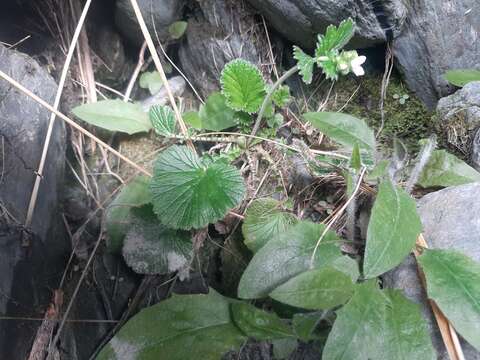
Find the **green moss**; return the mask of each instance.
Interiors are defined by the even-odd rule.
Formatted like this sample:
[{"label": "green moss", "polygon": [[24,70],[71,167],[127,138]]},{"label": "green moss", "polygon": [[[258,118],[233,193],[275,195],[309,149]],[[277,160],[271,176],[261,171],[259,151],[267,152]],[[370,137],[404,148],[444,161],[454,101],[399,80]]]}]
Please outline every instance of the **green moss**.
[{"label": "green moss", "polygon": [[[392,76],[388,88],[384,104],[385,122],[379,138],[381,147],[390,148],[395,137],[401,140],[413,154],[419,149],[418,141],[429,136],[434,129],[432,115],[419,99],[415,97],[399,79]],[[380,93],[382,80],[382,76],[368,76],[360,78],[344,78],[335,85],[325,110],[332,111],[341,111],[366,120],[369,125],[377,131],[381,126],[381,114],[379,106],[381,98]],[[394,98],[394,94],[409,96],[402,105],[398,98]]]}]

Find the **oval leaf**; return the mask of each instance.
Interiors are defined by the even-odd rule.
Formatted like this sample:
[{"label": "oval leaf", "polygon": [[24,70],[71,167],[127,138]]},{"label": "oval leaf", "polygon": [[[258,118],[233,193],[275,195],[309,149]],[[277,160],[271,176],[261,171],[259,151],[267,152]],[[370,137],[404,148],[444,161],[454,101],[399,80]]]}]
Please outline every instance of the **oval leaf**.
[{"label": "oval leaf", "polygon": [[351,149],[357,144],[362,149],[368,150],[369,152],[374,153],[375,151],[375,139],[373,131],[368,127],[364,121],[350,115],[336,112],[314,112],[303,114],[304,118],[312,124],[316,128],[333,140]]},{"label": "oval leaf", "polygon": [[474,261],[468,257],[458,252],[445,250],[430,250],[426,249],[423,255],[418,258],[426,277],[428,297],[434,300],[445,315],[450,321],[454,327],[470,344],[480,351],[480,264]]},{"label": "oval leaf", "polygon": [[154,173],[150,186],[154,210],[164,225],[176,229],[198,229],[223,218],[229,210],[237,206],[243,198],[245,189],[244,183],[240,173],[235,167],[221,162],[214,163],[206,161],[200,158],[191,150],[185,146],[172,146],[160,154],[155,162]]},{"label": "oval leaf", "polygon": [[235,323],[247,336],[254,338],[257,340],[269,340],[285,338],[294,336],[291,329],[275,314],[267,312],[249,304],[240,302],[231,305],[232,311],[232,316]]},{"label": "oval leaf", "polygon": [[480,173],[452,154],[451,154],[444,150],[435,150],[432,154],[427,164],[420,175],[418,182],[419,185],[425,188],[430,187],[442,186],[444,187],[460,185],[480,181]]},{"label": "oval leaf", "polygon": [[248,113],[253,113],[258,111],[266,95],[265,87],[265,83],[261,74],[257,67],[246,60],[241,59],[237,59],[226,64],[222,72],[220,80],[222,88],[222,92],[227,100],[227,104],[233,109],[239,111],[244,111]]},{"label": "oval leaf", "polygon": [[247,247],[254,252],[258,251],[262,247],[271,239],[275,238],[287,231],[287,229],[297,222],[296,216],[281,210],[281,202],[268,198],[254,200],[248,208],[245,215],[245,219],[243,223],[242,230],[244,237],[244,242]]},{"label": "oval leaf", "polygon": [[329,309],[345,303],[352,296],[354,288],[354,284],[349,276],[337,270],[327,267],[327,268],[308,271],[296,276],[274,290],[270,295],[273,299],[289,305],[312,310],[323,309]]},{"label": "oval leaf", "polygon": [[171,298],[141,311],[127,322],[109,343],[102,350],[96,360],[156,359],[183,360],[192,358],[192,353],[196,359],[217,360],[226,352],[239,348],[246,338],[231,320],[230,311],[230,301],[211,289],[208,295],[175,295]]},{"label": "oval leaf", "polygon": [[398,291],[388,290],[384,292],[380,291],[372,281],[357,286],[354,296],[346,305],[337,312],[337,318],[327,340],[323,354],[322,359],[335,360],[403,360],[407,359],[430,360],[436,359],[436,355],[432,345],[427,325],[422,316],[419,306],[409,301]]},{"label": "oval leaf", "polygon": [[90,103],[75,107],[72,111],[77,117],[86,122],[93,125],[112,131],[124,132],[128,134],[133,134],[141,132],[146,132],[151,129],[151,125],[148,116],[142,109],[140,105],[129,103],[119,100],[105,100],[94,103]]},{"label": "oval leaf", "polygon": [[147,204],[151,201],[151,195],[148,188],[149,187],[150,179],[144,176],[139,176],[123,187],[119,193],[107,208],[106,211],[105,218],[107,234],[107,247],[110,252],[119,253],[122,248],[124,238],[134,221],[131,215],[131,209],[137,207]]},{"label": "oval leaf", "polygon": [[[265,297],[276,288],[295,276],[309,269],[311,256],[316,243],[326,227],[322,224],[316,224],[306,221],[302,221],[293,226],[286,232],[271,240],[256,253],[243,274],[239,284],[238,297],[248,299]],[[328,231],[318,249],[314,264],[316,268],[331,266],[341,271],[343,270],[344,264],[339,265],[335,263],[343,257],[339,247],[339,240],[335,233]]]},{"label": "oval leaf", "polygon": [[448,71],[444,74],[444,78],[449,82],[454,85],[458,87],[462,87],[470,82],[475,81],[480,81],[480,71],[472,69],[461,69],[457,70],[452,70]]},{"label": "oval leaf", "polygon": [[128,266],[132,268],[136,273],[143,274],[165,274],[180,271],[188,271],[188,267],[193,255],[193,245],[189,232],[178,230],[169,229],[160,223],[154,213],[151,204],[138,209],[132,210],[134,220],[134,224],[128,232],[124,241],[123,252],[123,256]]},{"label": "oval leaf", "polygon": [[381,275],[401,263],[404,258],[408,255],[415,245],[417,237],[420,233],[422,228],[421,222],[416,210],[416,203],[405,191],[395,186],[390,181],[386,181],[380,184],[378,194],[372,210],[367,232],[367,240],[365,252],[364,269],[364,274],[366,278],[372,278]]}]

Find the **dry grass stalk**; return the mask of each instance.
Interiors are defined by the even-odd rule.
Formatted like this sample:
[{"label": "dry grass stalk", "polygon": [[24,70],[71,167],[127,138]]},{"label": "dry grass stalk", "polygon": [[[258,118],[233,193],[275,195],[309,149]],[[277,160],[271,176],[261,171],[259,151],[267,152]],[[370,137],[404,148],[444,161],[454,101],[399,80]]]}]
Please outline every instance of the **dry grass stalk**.
[{"label": "dry grass stalk", "polygon": [[362,182],[367,169],[363,167],[359,175],[356,186],[353,192],[349,198],[345,203],[331,219],[328,223],[317,242],[311,256],[310,261],[310,268],[313,269],[313,265],[316,254],[319,246],[324,237],[333,225],[342,215],[348,207],[350,203],[354,202],[357,195],[361,187]]},{"label": "dry grass stalk", "polygon": [[44,318],[40,326],[37,331],[28,360],[44,360],[49,344],[51,335],[52,335],[57,322],[58,316],[60,312],[63,301],[63,292],[59,290],[55,290],[52,303],[49,306],[47,310]]},{"label": "dry grass stalk", "polygon": [[[85,27],[82,25],[79,36],[78,42],[78,46],[76,47],[77,53],[77,57],[82,81],[85,85],[86,92],[87,98],[89,102],[95,102],[97,101],[95,80],[93,67],[88,39]],[[76,22],[77,15],[80,11],[80,4],[78,0],[70,0],[70,6],[73,18]],[[77,25],[80,24],[80,18]]]},{"label": "dry grass stalk", "polygon": [[161,79],[166,90],[169,98],[170,103],[174,111],[176,119],[178,123],[183,136],[187,137],[187,145],[193,150],[195,150],[192,142],[189,138],[188,131],[174,98],[173,94],[171,90],[165,73],[151,36],[146,25],[140,9],[138,5],[137,0],[130,0],[146,42],[157,70],[160,73]]},{"label": "dry grass stalk", "polygon": [[[36,174],[35,181],[28,208],[25,222],[25,226],[29,227],[31,224],[38,194],[40,184],[42,177],[45,164],[55,121],[56,112],[52,112],[50,118],[49,124],[39,165]],[[57,110],[60,102],[64,86],[66,80],[73,55],[77,43],[91,3],[91,0],[87,0],[81,15],[71,42],[64,65],[60,79],[56,95],[52,109]]]},{"label": "dry grass stalk", "polygon": [[147,44],[145,41],[142,46],[139,54],[138,61],[128,85],[124,95],[123,96],[123,100],[124,102],[128,102],[134,86],[142,68],[145,62],[144,57],[145,52],[146,50]]}]

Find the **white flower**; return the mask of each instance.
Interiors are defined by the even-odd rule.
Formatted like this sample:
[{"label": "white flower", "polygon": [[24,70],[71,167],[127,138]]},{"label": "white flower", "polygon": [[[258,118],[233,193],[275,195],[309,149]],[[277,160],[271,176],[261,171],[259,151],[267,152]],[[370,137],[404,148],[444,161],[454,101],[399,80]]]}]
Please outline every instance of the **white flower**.
[{"label": "white flower", "polygon": [[357,76],[362,76],[366,73],[365,72],[361,65],[366,62],[366,56],[359,56],[350,61],[352,62],[350,64],[353,73]]}]

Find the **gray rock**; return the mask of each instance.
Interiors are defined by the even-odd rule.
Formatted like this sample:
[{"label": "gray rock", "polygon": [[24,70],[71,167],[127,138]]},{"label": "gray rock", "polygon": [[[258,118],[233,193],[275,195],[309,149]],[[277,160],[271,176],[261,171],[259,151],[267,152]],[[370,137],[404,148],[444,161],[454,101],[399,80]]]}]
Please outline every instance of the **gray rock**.
[{"label": "gray rock", "polygon": [[221,71],[226,63],[236,58],[243,58],[257,64],[261,64],[263,51],[266,47],[258,36],[264,32],[258,25],[249,6],[245,5],[243,1],[233,0],[218,1],[214,0],[203,0],[198,2],[200,10],[193,18],[189,19],[186,37],[179,50],[179,55],[182,68],[188,78],[204,96],[219,89],[219,79]]},{"label": "gray rock", "polygon": [[394,51],[399,69],[402,71],[408,85],[429,108],[434,109],[438,99],[452,92],[452,88],[442,76],[447,70],[463,68],[475,68],[480,69],[478,59],[480,55],[480,43],[479,39],[480,27],[480,10],[477,0],[456,0],[447,2],[443,0],[419,0],[409,2],[408,15],[401,35],[394,40]]},{"label": "gray rock", "polygon": [[[447,188],[424,196],[418,203],[418,209],[423,223],[425,239],[431,248],[448,249],[454,249],[470,257],[476,261],[480,261],[480,212],[480,203],[478,199],[480,195],[480,183],[465,185]],[[427,302],[426,294],[420,284],[420,280],[417,273],[417,266],[414,257],[410,256],[405,262],[384,276],[384,283],[387,287],[400,288],[409,299],[421,305],[422,311],[428,321],[431,330],[433,342],[440,359],[449,359],[445,349],[434,319]],[[463,340],[462,345],[466,360],[480,360],[480,353]]]},{"label": "gray rock", "polygon": [[[162,42],[168,38],[168,27],[173,23],[181,18],[183,8],[185,4],[185,0],[138,0],[138,4],[148,28],[153,38],[156,38],[155,30]],[[139,46],[143,43],[144,39],[133,9],[130,0],[120,0],[116,1],[115,20],[118,29],[124,36],[135,44]]]},{"label": "gray rock", "polygon": [[[24,222],[29,201],[35,178],[35,172],[38,166],[49,122],[50,113],[28,97],[22,94],[4,81],[0,81],[0,151],[3,151],[3,161],[0,182],[0,201],[20,223]],[[31,230],[44,241],[48,241],[47,235],[52,225],[52,217],[59,204],[58,191],[63,179],[65,152],[65,128],[62,120],[57,120],[54,126],[47,158]],[[57,86],[52,77],[35,61],[23,54],[8,50],[0,44],[0,69],[19,81],[25,86],[48,103],[53,103],[56,92]]]},{"label": "gray rock", "polygon": [[460,186],[451,187],[426,195],[418,202],[419,212],[421,216],[424,229],[424,236],[430,246],[434,248],[447,249],[454,249],[459,251],[472,258],[476,261],[480,261],[480,215],[480,203],[478,200],[480,196],[480,183],[473,183]]},{"label": "gray rock", "polygon": [[480,126],[480,81],[470,82],[461,89],[449,96],[440,99],[437,106],[437,113],[440,117],[440,121],[446,125],[449,123],[455,122],[457,118],[462,120],[462,126],[470,130],[472,130]]},{"label": "gray rock", "polygon": [[[151,96],[145,99],[140,102],[142,109],[146,112],[148,112],[152,106],[157,105],[165,105],[169,102],[168,93],[165,87],[163,85],[158,92]],[[180,76],[176,76],[168,79],[169,86],[173,96],[175,97],[182,96],[185,90],[186,84],[185,80]]]},{"label": "gray rock", "polygon": [[[57,228],[59,224],[58,210],[59,198],[58,194],[62,184],[65,158],[65,130],[62,121],[57,120],[53,131],[32,225],[30,229],[23,228],[28,205],[48,126],[50,113],[28,97],[22,94],[5,81],[0,80],[0,309],[1,315],[43,317],[46,306],[50,301],[50,289],[58,285],[57,276],[61,273],[68,244]],[[52,77],[36,61],[25,55],[9,50],[0,45],[0,70],[7,73],[37,95],[49,103],[53,103],[57,87]],[[26,358],[38,323],[0,322],[0,358]]]},{"label": "gray rock", "polygon": [[122,38],[112,27],[98,23],[89,30],[89,43],[93,50],[92,55],[92,59],[96,80],[113,87],[121,87],[130,79],[135,65],[130,57],[126,53]]},{"label": "gray rock", "polygon": [[[90,268],[95,281],[91,282],[85,281],[80,288],[70,314],[71,318],[80,319],[100,319],[115,320],[120,319],[137,293],[139,279],[129,270],[120,257],[104,254],[98,254]],[[71,322],[66,324],[60,340],[62,353],[61,360],[82,360],[89,359],[94,352],[116,324],[108,323],[99,323],[94,325],[80,322]],[[72,273],[73,279],[67,283],[65,290],[67,294],[71,294],[78,283],[81,271]]]},{"label": "gray rock", "polygon": [[257,0],[247,0],[265,16],[275,29],[296,44],[309,48],[313,47],[318,33],[323,33],[328,25],[337,24],[342,20],[352,16],[357,25],[356,35],[351,46],[364,47],[386,42],[386,28],[391,29],[394,36],[398,34],[402,26],[406,13],[406,9],[402,1],[398,0],[374,1],[364,0]]},{"label": "gray rock", "polygon": [[469,155],[472,148],[472,142],[474,135],[474,130],[480,127],[480,82],[471,82],[453,94],[449,96],[440,99],[436,110],[440,127],[445,134],[448,142],[466,154],[464,155]]},{"label": "gray rock", "polygon": [[[0,217],[0,312],[1,316],[20,317],[43,317],[46,306],[51,299],[51,292],[48,288],[54,285],[45,281],[52,275],[48,261],[52,259],[46,257],[47,251],[41,239],[30,233],[26,233],[22,227],[13,225]],[[0,359],[26,359],[39,323],[27,321],[10,321],[0,321]],[[32,244],[27,248],[20,245],[26,238]]]}]

